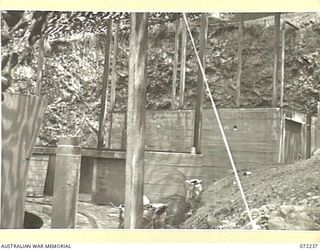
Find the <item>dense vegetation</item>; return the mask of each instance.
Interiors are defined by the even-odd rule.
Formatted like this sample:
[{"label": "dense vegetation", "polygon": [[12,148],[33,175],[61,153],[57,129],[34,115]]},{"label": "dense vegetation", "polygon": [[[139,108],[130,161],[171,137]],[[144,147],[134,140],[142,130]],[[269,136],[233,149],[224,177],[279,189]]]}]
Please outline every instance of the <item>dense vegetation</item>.
[{"label": "dense vegetation", "polygon": [[[96,32],[78,35],[71,39],[57,38],[45,42],[43,78],[41,94],[48,98],[49,104],[40,134],[38,144],[54,144],[60,135],[75,135],[82,136],[84,145],[96,146],[95,129],[98,125],[104,56],[104,47],[105,35]],[[301,13],[297,15],[290,14],[284,17],[300,29],[287,28],[286,37],[285,82],[285,107],[312,114],[316,113],[316,104],[319,99],[320,84],[320,16],[316,13]],[[273,18],[269,19],[245,22],[244,36],[242,85],[241,90],[241,105],[247,107],[263,107],[271,105],[273,57]],[[227,16],[221,19],[210,17],[206,63],[206,72],[212,93],[218,107],[234,107],[237,64],[237,51],[238,23]],[[167,15],[157,19],[163,22],[152,22],[149,26],[147,105],[147,109],[170,109],[171,105],[172,64],[174,55],[175,23]],[[38,36],[31,32],[26,36],[26,25],[10,33],[12,27],[3,18],[2,25],[2,49],[4,57],[14,52],[18,59],[11,71],[11,83],[5,91],[29,94],[35,94],[38,57]],[[129,55],[128,43],[129,37],[128,23],[122,20],[123,24],[120,29],[119,53],[117,59],[117,88],[115,110],[125,112],[127,103],[128,61]],[[190,40],[188,40],[186,74],[185,109],[193,109],[195,101],[195,87],[197,76],[197,64]],[[195,15],[190,21],[193,35],[197,43],[200,24]],[[80,12],[77,18],[73,18],[70,27],[79,27],[73,24],[78,20],[91,19]],[[47,14],[43,17],[36,19],[42,24],[54,17]],[[61,23],[71,17],[60,15],[57,19]],[[204,107],[211,108],[207,98]],[[104,25],[103,21],[99,20],[99,25]],[[6,63],[2,59],[3,69]]]}]

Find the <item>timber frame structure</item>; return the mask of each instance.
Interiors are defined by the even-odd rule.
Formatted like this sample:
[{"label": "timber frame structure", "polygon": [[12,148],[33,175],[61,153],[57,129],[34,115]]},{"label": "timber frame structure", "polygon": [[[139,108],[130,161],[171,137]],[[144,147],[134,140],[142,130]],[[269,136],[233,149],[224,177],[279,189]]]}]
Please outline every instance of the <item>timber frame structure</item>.
[{"label": "timber frame structure", "polygon": [[[125,228],[139,228],[141,225],[144,169],[145,112],[145,73],[147,49],[147,13],[141,14],[132,14],[131,21],[130,53],[129,86],[129,102],[126,120],[127,133],[126,158],[126,197],[125,202],[129,209],[126,210],[125,224]],[[284,82],[284,48],[285,28],[286,22],[283,22],[281,31],[281,13],[274,13],[274,54],[272,92],[272,107],[279,107],[280,117],[279,155],[278,162],[285,162],[285,149],[286,123],[287,120],[303,124],[302,132],[304,140],[302,148],[304,146],[303,158],[308,159],[311,153],[310,142],[307,142],[311,132],[310,125],[311,127],[310,119],[305,119],[293,112],[289,113],[283,110]],[[194,118],[193,141],[191,149],[191,153],[201,154],[202,112],[202,106],[204,91],[204,80],[200,67],[199,65],[196,98],[196,102]],[[236,96],[235,102],[237,107],[241,107],[240,96],[242,63],[241,61],[243,24],[245,20],[259,18],[259,14],[246,14],[242,13],[238,15],[240,20],[239,31],[238,64]],[[180,84],[180,88],[179,109],[183,106],[185,82],[186,41],[187,37],[185,24],[182,24],[182,30]],[[201,14],[201,21],[199,47],[199,55],[201,64],[205,69],[205,51],[207,42],[208,22],[208,18],[207,14]],[[174,67],[172,89],[172,107],[176,108],[176,86],[178,54],[178,42],[176,41],[175,46]],[[277,91],[279,81],[278,76],[279,65],[278,67],[279,58],[281,58],[281,63],[280,96]],[[176,20],[176,38],[178,38],[179,28],[179,19]],[[282,41],[282,49],[280,52],[280,41]],[[262,16],[268,16],[268,14],[262,14]]]},{"label": "timber frame structure", "polygon": [[[105,46],[105,64],[103,76],[103,87],[101,111],[99,125],[99,134],[97,150],[77,150],[77,156],[85,154],[98,157],[104,156],[125,159],[125,201],[126,205],[125,228],[140,228],[142,219],[142,197],[144,193],[145,155],[145,125],[146,113],[145,106],[147,51],[147,29],[148,13],[132,13],[130,21],[131,30],[130,43],[130,54],[128,110],[125,116],[126,139],[122,144],[122,149],[126,148],[126,153],[117,152],[109,153],[105,148],[105,122],[108,115],[107,98],[111,89],[110,95],[111,100],[110,115],[112,120],[115,98],[115,78],[111,82],[111,88],[108,84],[109,75],[110,55],[113,49],[116,59],[117,51],[117,40],[118,24],[116,24],[115,43],[112,50],[111,42],[111,32],[112,22],[108,20],[108,27]],[[284,68],[284,50],[282,49],[281,60],[281,82],[280,101],[278,101],[278,80],[277,75],[278,67],[281,22],[280,13],[275,13],[275,20],[274,61],[272,108],[271,112],[280,113],[280,136],[278,162],[284,162],[283,140],[285,133],[285,119],[307,125],[304,131],[309,134],[308,126],[313,120],[309,117],[305,118],[294,112],[286,112],[282,110],[283,104]],[[203,119],[202,105],[204,92],[203,85],[204,80],[199,67],[197,85],[197,94],[193,125],[192,144],[188,154],[180,155],[176,158],[187,161],[196,166],[196,161],[202,154],[201,143]],[[241,93],[241,41],[243,29],[243,23],[246,18],[247,14],[239,14],[240,19],[239,36],[238,63],[236,98],[235,102],[237,107],[241,107],[240,97]],[[202,65],[205,65],[205,52],[207,40],[208,24],[208,14],[201,14],[201,19],[199,52]],[[180,89],[184,89],[185,70],[186,30],[182,24],[182,36]],[[172,89],[172,106],[176,108],[176,84],[178,59],[177,55],[179,48],[176,42]],[[156,158],[163,159],[170,157],[170,153],[146,153],[148,159]],[[40,84],[42,76],[40,72],[43,68],[41,60],[39,60],[37,84],[37,95],[40,95],[41,88]],[[179,108],[183,106],[183,91],[180,91]],[[115,76],[115,61],[112,61],[112,76]],[[310,157],[311,149],[306,149],[305,159]],[[178,18],[176,19],[176,33],[180,31]],[[98,162],[94,162],[94,171],[96,175]],[[74,206],[68,211],[72,214],[76,213]],[[319,134],[319,118],[317,128],[314,133]],[[313,146],[319,148],[319,142],[315,142]],[[13,227],[21,227],[21,221]],[[77,188],[69,192],[78,193]],[[284,24],[281,37],[284,38]],[[233,126],[233,131],[237,131],[237,126]],[[75,164],[79,170],[79,160]],[[74,227],[74,221],[68,222]],[[107,147],[111,146],[109,138]],[[79,178],[74,183],[79,183]],[[59,212],[55,217],[59,218]],[[284,39],[282,43],[284,49]],[[240,109],[238,113],[244,110]],[[111,129],[108,136],[110,137]]]}]

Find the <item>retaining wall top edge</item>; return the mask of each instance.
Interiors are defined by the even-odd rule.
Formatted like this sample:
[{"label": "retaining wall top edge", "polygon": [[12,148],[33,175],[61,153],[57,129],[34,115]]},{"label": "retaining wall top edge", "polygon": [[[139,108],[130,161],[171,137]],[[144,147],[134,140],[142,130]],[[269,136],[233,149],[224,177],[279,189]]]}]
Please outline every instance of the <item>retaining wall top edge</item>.
[{"label": "retaining wall top edge", "polygon": [[[226,107],[224,108],[217,108],[219,112],[220,111],[230,111],[234,110],[241,111],[263,111],[261,110],[270,111],[278,111],[282,108],[276,107],[235,107],[229,107],[231,108]],[[194,112],[194,110],[192,109],[184,109],[182,110],[146,110],[147,113],[185,113]],[[126,113],[126,111],[114,111],[113,114],[122,114]],[[209,111],[213,109],[211,109],[203,109],[203,111]]]}]

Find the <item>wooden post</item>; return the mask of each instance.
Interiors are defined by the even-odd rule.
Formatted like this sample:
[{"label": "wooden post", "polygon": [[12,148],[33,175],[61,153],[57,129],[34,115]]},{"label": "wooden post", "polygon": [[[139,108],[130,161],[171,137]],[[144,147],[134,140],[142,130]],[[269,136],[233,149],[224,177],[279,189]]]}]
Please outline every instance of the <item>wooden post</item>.
[{"label": "wooden post", "polygon": [[285,22],[282,23],[281,38],[281,67],[280,90],[280,105],[281,109],[283,107],[284,97],[284,77],[285,53]]},{"label": "wooden post", "polygon": [[274,35],[275,33],[274,40],[274,55],[273,74],[273,84],[272,101],[272,105],[273,107],[277,106],[277,91],[278,69],[279,52],[280,34],[280,13],[276,13],[274,19]]},{"label": "wooden post", "polygon": [[[202,120],[202,107],[204,90],[204,81],[200,66],[199,65],[198,72],[197,89],[196,91],[197,95],[195,111],[194,127],[194,131],[193,146],[195,149],[196,153],[201,153],[201,142]],[[203,69],[205,70],[205,65],[206,53],[205,53],[207,42],[208,22],[208,18],[207,14],[202,14],[201,17],[200,38],[200,42],[199,55]]]},{"label": "wooden post", "polygon": [[[317,104],[317,112],[316,116],[317,116],[316,118],[314,130],[314,139],[315,141],[314,146],[315,144],[314,148],[317,150],[318,149],[320,149],[320,101],[318,101]],[[320,96],[319,94],[319,99],[317,100],[320,100]],[[313,151],[312,154],[314,153]]]},{"label": "wooden post", "polygon": [[44,62],[44,37],[42,36],[39,40],[39,52],[38,57],[37,74],[37,80],[36,91],[36,95],[39,96],[41,95],[41,87],[42,77],[42,73]]},{"label": "wooden post", "polygon": [[118,42],[119,26],[119,22],[116,22],[115,25],[114,41],[113,46],[113,53],[112,70],[112,74],[111,89],[110,108],[111,111],[115,110],[114,109],[115,103],[116,89],[117,73],[116,68],[117,64],[118,48]]},{"label": "wooden post", "polygon": [[242,66],[242,55],[243,37],[243,33],[244,19],[244,15],[242,12],[240,15],[240,21],[238,35],[238,50],[237,54],[238,68],[237,72],[236,89],[236,107],[239,107],[240,105],[241,86],[241,82]]},{"label": "wooden post", "polygon": [[306,129],[306,134],[305,145],[306,143],[305,152],[305,159],[309,159],[311,156],[311,130],[312,118],[311,114],[307,114],[306,119],[306,125],[305,123]]},{"label": "wooden post", "polygon": [[124,121],[121,134],[121,150],[125,150],[126,149],[127,141],[127,113],[124,113]]},{"label": "wooden post", "polygon": [[279,113],[280,122],[280,126],[279,131],[280,129],[279,138],[279,145],[278,162],[279,164],[284,163],[285,159],[284,160],[285,148],[285,144],[284,146],[285,138],[285,113],[283,109],[280,109]]},{"label": "wooden post", "polygon": [[118,40],[119,26],[119,22],[116,22],[115,25],[114,41],[113,46],[113,52],[112,71],[111,89],[110,106],[110,114],[109,116],[110,124],[108,136],[108,148],[112,147],[111,146],[111,139],[113,123],[113,113],[115,105],[116,88],[117,74],[116,68],[117,64],[118,46]]},{"label": "wooden post", "polygon": [[53,206],[52,215],[51,228],[75,228],[76,220],[77,209],[77,205],[79,189],[80,174],[81,154],[81,150],[78,138],[61,138],[58,143],[56,154],[55,174],[54,183]]},{"label": "wooden post", "polygon": [[132,229],[137,228],[141,228],[142,224],[142,216],[144,173],[144,158],[145,136],[145,110],[146,102],[145,98],[146,92],[146,74],[147,52],[147,13],[132,13],[131,16],[130,53],[129,74],[128,96],[127,127],[127,140],[126,163],[126,185],[125,206],[126,204],[124,227]]},{"label": "wooden post", "polygon": [[99,159],[98,158],[94,158],[93,160],[92,167],[92,177],[91,194],[91,200],[94,204],[96,201],[96,196],[98,192],[97,182],[98,180],[98,163]]},{"label": "wooden post", "polygon": [[185,76],[186,58],[186,53],[187,35],[186,25],[183,21],[182,23],[182,36],[181,53],[181,57],[180,76],[180,88],[179,105],[179,109],[182,109],[184,104],[184,100],[185,84]]},{"label": "wooden post", "polygon": [[174,56],[173,65],[173,69],[172,88],[172,95],[171,99],[172,105],[171,104],[172,109],[176,109],[176,91],[177,83],[176,85],[177,77],[178,66],[179,52],[179,39],[180,21],[179,17],[176,21],[176,25],[175,29],[176,29],[175,37]]},{"label": "wooden post", "polygon": [[111,46],[112,26],[112,21],[110,18],[108,21],[107,29],[107,33],[105,45],[105,57],[104,61],[103,82],[102,92],[101,103],[101,108],[99,120],[99,124],[98,143],[98,149],[102,149],[104,146],[105,126],[107,110],[107,98],[109,91],[109,70]]},{"label": "wooden post", "polygon": [[319,101],[317,103],[317,121],[319,125],[320,128],[320,94],[319,96]]}]

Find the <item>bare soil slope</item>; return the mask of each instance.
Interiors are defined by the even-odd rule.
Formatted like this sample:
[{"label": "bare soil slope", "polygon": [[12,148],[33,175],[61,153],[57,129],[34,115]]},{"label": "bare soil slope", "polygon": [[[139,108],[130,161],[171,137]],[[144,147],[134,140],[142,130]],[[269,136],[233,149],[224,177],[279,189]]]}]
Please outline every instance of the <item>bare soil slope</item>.
[{"label": "bare soil slope", "polygon": [[[254,172],[250,175],[244,175],[245,172],[239,172],[241,180],[248,203],[254,219],[261,229],[280,229],[303,230],[320,230],[320,154],[318,153],[308,160],[299,161],[294,164],[286,165],[279,165],[267,167]],[[201,205],[194,215],[183,224],[182,228],[207,229],[250,229],[249,221],[242,198],[235,180],[234,174],[230,172],[230,175],[213,183],[202,195]]]}]

